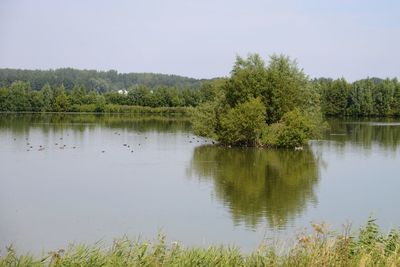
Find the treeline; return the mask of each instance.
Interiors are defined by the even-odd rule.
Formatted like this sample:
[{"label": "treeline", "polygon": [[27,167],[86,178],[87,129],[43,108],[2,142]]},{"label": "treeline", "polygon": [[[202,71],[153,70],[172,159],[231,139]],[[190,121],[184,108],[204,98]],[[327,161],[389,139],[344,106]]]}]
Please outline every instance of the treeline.
[{"label": "treeline", "polygon": [[400,116],[400,84],[397,79],[386,79],[370,78],[348,83],[344,78],[335,80],[329,79],[320,79],[314,81],[314,85],[320,87],[321,97],[321,103],[323,114],[330,116],[361,116],[365,117],[372,116]]},{"label": "treeline", "polygon": [[[208,101],[214,98],[214,93],[211,84],[207,83],[203,84],[198,90],[186,89],[180,89],[173,87],[159,87],[151,89],[143,85],[132,87],[128,90],[122,93],[114,91],[100,93],[94,90],[89,90],[83,85],[75,85],[71,90],[67,91],[63,85],[54,87],[47,83],[39,90],[34,90],[29,82],[17,81],[8,86],[0,89],[0,111],[3,112],[138,112],[142,111],[147,112],[152,112],[157,111],[158,113],[180,111],[179,107],[189,107],[196,106],[200,103]],[[154,110],[150,108],[159,108]]]},{"label": "treeline", "polygon": [[158,87],[195,88],[199,88],[203,80],[174,75],[159,74],[151,73],[119,73],[114,70],[107,71],[85,70],[81,70],[70,68],[64,68],[52,70],[33,70],[7,69],[0,69],[0,87],[9,87],[13,82],[18,81],[29,82],[33,90],[39,90],[48,83],[52,87],[57,87],[63,85],[66,91],[72,90],[75,85],[82,85],[88,90],[93,90],[99,92],[104,92],[129,88],[133,86],[144,85],[152,89]]},{"label": "treeline", "polygon": [[[109,112],[128,111],[127,106],[162,107],[181,107],[194,106],[207,101],[213,100],[218,90],[228,79],[201,80],[174,75],[170,75],[147,73],[119,73],[113,70],[109,71],[81,70],[69,68],[51,70],[34,70],[0,69],[0,111],[18,112],[23,111],[45,112],[52,111],[99,111],[104,110],[103,106],[115,105]],[[390,79],[368,78],[350,83],[343,79],[335,79],[320,78],[312,81],[307,85],[320,94],[320,104],[322,113],[328,116],[360,116],[364,117],[383,116],[400,116],[400,82],[396,79]],[[242,85],[251,91],[252,84],[232,84],[231,95],[240,94]],[[281,111],[281,107],[268,105],[267,112],[272,115]],[[261,84],[259,90],[267,90],[268,88],[260,88],[267,85]],[[125,93],[117,93],[121,90]]]}]

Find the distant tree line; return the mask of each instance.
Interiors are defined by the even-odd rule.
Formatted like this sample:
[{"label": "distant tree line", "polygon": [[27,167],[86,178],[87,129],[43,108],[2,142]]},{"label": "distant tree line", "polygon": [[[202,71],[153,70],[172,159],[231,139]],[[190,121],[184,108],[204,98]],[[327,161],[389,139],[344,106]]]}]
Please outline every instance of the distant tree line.
[{"label": "distant tree line", "polygon": [[202,83],[202,80],[175,75],[171,75],[150,73],[119,73],[114,70],[107,71],[85,70],[81,70],[70,68],[64,68],[52,70],[32,70],[10,69],[0,69],[0,87],[9,87],[15,81],[29,82],[32,90],[41,90],[47,83],[52,87],[58,87],[63,85],[66,91],[72,90],[75,85],[83,85],[88,91],[106,92],[115,90],[124,89],[139,85],[144,85],[151,89],[158,87],[195,88],[199,88]]},{"label": "distant tree line", "polygon": [[349,83],[344,78],[335,80],[329,79],[322,79],[314,80],[314,86],[319,87],[322,96],[321,101],[322,110],[325,115],[332,116],[400,116],[400,82],[396,79],[387,79],[369,78]]},{"label": "distant tree line", "polygon": [[[37,112],[60,111],[101,111],[105,105],[159,107],[179,107],[196,106],[201,103],[213,100],[221,86],[228,88],[227,100],[230,105],[234,105],[237,100],[250,92],[256,86],[255,90],[265,90],[263,71],[250,75],[255,75],[254,80],[250,79],[245,84],[241,84],[241,79],[223,79],[201,80],[174,75],[170,75],[147,73],[119,73],[113,70],[109,71],[81,70],[69,68],[52,70],[34,70],[0,69],[0,111],[33,111]],[[334,80],[325,78],[313,79],[307,86],[314,89],[310,91],[320,94],[320,106],[323,114],[330,116],[400,116],[400,82],[396,79],[389,79],[369,78],[349,83],[343,78]],[[289,99],[294,97],[297,90],[283,98],[282,103],[275,104],[274,100],[277,96],[272,94],[270,100],[264,99],[265,103],[270,102],[267,107],[269,122],[276,121],[285,111],[286,102],[294,103]],[[294,79],[285,81],[286,87],[290,87]],[[249,74],[240,73],[236,76]],[[119,89],[125,93],[118,93]],[[241,65],[237,62],[237,68]]]},{"label": "distant tree line", "polygon": [[106,111],[113,112],[117,112],[128,111],[127,107],[138,106],[153,108],[160,107],[186,107],[197,106],[199,103],[209,101],[215,96],[212,87],[209,83],[204,83],[198,90],[188,89],[181,89],[173,87],[159,87],[152,89],[144,85],[134,86],[123,92],[112,91],[101,93],[95,90],[89,90],[83,85],[75,84],[71,90],[66,90],[63,85],[54,87],[47,83],[39,90],[34,90],[29,82],[15,81],[9,86],[0,88],[0,111],[5,112],[102,112]]}]

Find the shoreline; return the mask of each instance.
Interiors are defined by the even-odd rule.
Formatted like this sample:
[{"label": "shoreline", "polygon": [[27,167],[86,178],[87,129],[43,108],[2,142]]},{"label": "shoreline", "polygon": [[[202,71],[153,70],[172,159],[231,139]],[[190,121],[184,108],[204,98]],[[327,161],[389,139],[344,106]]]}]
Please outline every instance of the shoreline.
[{"label": "shoreline", "polygon": [[49,252],[40,256],[33,256],[29,253],[20,255],[12,246],[7,247],[0,255],[0,266],[376,266],[398,266],[400,262],[400,232],[397,228],[390,230],[387,234],[382,232],[374,219],[370,218],[365,225],[356,232],[352,231],[350,224],[344,225],[341,232],[329,230],[326,223],[316,224],[311,224],[312,233],[300,233],[292,244],[273,241],[264,239],[256,249],[247,254],[235,246],[225,245],[211,245],[206,247],[196,246],[183,246],[180,242],[167,240],[166,236],[160,233],[155,241],[151,241],[138,239],[134,240],[128,238],[116,239],[111,246],[104,246],[101,241],[92,245],[80,244],[71,245],[67,248]]}]

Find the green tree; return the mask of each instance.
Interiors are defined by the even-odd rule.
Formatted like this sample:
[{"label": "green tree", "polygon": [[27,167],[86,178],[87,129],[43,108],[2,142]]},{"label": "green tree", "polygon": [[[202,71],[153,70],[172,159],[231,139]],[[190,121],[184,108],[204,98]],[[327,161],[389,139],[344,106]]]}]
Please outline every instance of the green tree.
[{"label": "green tree", "polygon": [[91,91],[85,95],[83,99],[83,104],[88,104],[86,105],[92,104],[96,104],[98,93],[95,91]]},{"label": "green tree", "polygon": [[37,91],[31,91],[29,97],[31,109],[31,111],[35,112],[39,112],[42,111],[44,102],[43,100],[43,96],[42,96],[41,92]]},{"label": "green tree", "polygon": [[[203,104],[195,111],[194,122],[194,130],[196,134],[214,138],[224,144],[252,146],[259,145],[272,145],[282,147],[293,147],[303,144],[316,133],[316,129],[323,125],[320,110],[320,97],[319,88],[314,88],[306,76],[297,66],[295,62],[284,56],[272,56],[270,64],[267,68],[259,55],[249,55],[247,59],[237,58],[230,77],[222,88],[221,92],[216,91],[215,100],[208,105]],[[304,129],[306,127],[313,127],[313,131]]]},{"label": "green tree", "polygon": [[69,109],[70,105],[70,101],[65,91],[62,91],[58,92],[54,102],[54,111],[59,112],[67,112]]},{"label": "green tree", "polygon": [[138,87],[131,88],[128,92],[127,99],[128,97],[128,103],[131,105],[144,106],[148,105],[148,99],[150,94],[150,90],[145,86],[136,86]]},{"label": "green tree", "polygon": [[329,82],[331,81],[327,82],[322,85],[323,99],[323,112],[328,115],[339,116],[346,115],[346,111],[348,103],[349,96],[350,90],[350,86],[344,78]]},{"label": "green tree", "polygon": [[111,91],[104,94],[104,96],[106,100],[107,103],[112,104],[122,105],[126,105],[128,104],[127,97],[125,94],[122,94],[115,91]]},{"label": "green tree", "polygon": [[95,112],[103,112],[105,111],[106,103],[105,97],[102,95],[98,95],[96,98],[95,108]]},{"label": "green tree", "polygon": [[395,85],[388,79],[376,85],[374,92],[373,90],[374,107],[374,111],[375,115],[379,116],[383,116],[390,115],[391,111],[391,103],[393,103],[393,98],[395,90]]},{"label": "green tree", "polygon": [[250,98],[247,102],[241,103],[230,109],[226,113],[221,116],[221,127],[218,136],[218,141],[225,143],[236,145],[244,145],[255,146],[259,145],[260,137],[266,126],[265,119],[266,110],[260,98]]},{"label": "green tree", "polygon": [[72,90],[70,96],[71,104],[74,105],[82,105],[84,102],[84,98],[86,94],[86,90],[85,90],[84,86],[80,85],[75,85]]},{"label": "green tree", "polygon": [[374,89],[374,83],[369,79],[355,82],[351,85],[351,90],[349,98],[348,108],[348,112],[350,115],[363,116],[369,116],[373,114],[373,100],[372,93]]},{"label": "green tree", "polygon": [[6,101],[10,103],[10,111],[14,111],[18,112],[25,111],[31,111],[31,105],[30,101],[29,96],[31,90],[30,83],[18,81],[11,84],[8,96],[8,100]]},{"label": "green tree", "polygon": [[296,62],[292,60],[288,57],[283,55],[272,55],[267,71],[267,85],[266,90],[262,93],[267,109],[267,119],[268,123],[273,123],[280,120],[284,114],[296,108],[309,109],[314,108],[317,104],[319,107],[319,94],[312,91],[308,78],[298,66]]},{"label": "green tree", "polygon": [[200,136],[204,136],[212,138],[217,139],[216,131],[218,122],[217,117],[216,111],[217,111],[216,105],[219,104],[215,101],[210,101],[201,104],[197,108],[193,113],[193,121],[192,125],[194,133]]},{"label": "green tree", "polygon": [[223,79],[219,78],[221,79],[215,79],[211,81],[205,82],[202,85],[199,90],[199,102],[201,103],[205,102],[212,101],[215,99],[217,92],[222,90],[222,87],[224,87],[227,79]]},{"label": "green tree", "polygon": [[200,102],[200,91],[197,90],[185,89],[181,91],[180,101],[181,106],[193,106],[191,107],[197,106]]},{"label": "green tree", "polygon": [[225,86],[222,88],[225,92],[226,98],[227,103],[232,107],[236,106],[237,104],[245,102],[252,98],[258,97],[264,94],[267,89],[267,71],[265,67],[265,63],[258,54],[249,54],[246,60],[238,56],[231,72],[231,77],[225,82]]},{"label": "green tree", "polygon": [[41,111],[45,112],[49,112],[53,110],[53,103],[54,99],[53,92],[49,84],[47,82],[42,88],[40,92],[42,96],[42,100],[43,102]]},{"label": "green tree", "polygon": [[182,96],[178,91],[176,88],[165,88],[164,93],[165,93],[164,98],[165,96],[166,102],[168,107],[174,107],[183,106],[184,104],[184,100]]},{"label": "green tree", "polygon": [[392,111],[393,115],[398,116],[400,116],[400,83],[396,80],[398,79],[393,79],[394,86],[393,101],[391,107],[392,105]]},{"label": "green tree", "polygon": [[0,111],[4,112],[11,111],[12,109],[10,101],[9,93],[10,94],[9,90],[6,88],[0,88]]},{"label": "green tree", "polygon": [[323,124],[320,119],[314,118],[310,115],[306,115],[297,108],[293,110],[286,113],[282,118],[280,122],[275,124],[271,126],[272,130],[268,133],[274,135],[267,138],[272,141],[270,143],[279,147],[291,148],[296,147],[300,147],[306,144],[307,140],[311,138],[320,136],[321,132],[321,128]]}]

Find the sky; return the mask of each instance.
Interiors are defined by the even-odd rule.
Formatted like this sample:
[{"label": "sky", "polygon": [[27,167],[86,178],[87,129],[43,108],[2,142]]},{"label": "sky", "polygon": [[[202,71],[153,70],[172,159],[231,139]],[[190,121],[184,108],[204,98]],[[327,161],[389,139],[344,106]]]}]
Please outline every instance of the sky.
[{"label": "sky", "polygon": [[267,61],[271,54],[285,54],[297,60],[298,64],[311,78],[318,77],[346,78],[351,81],[367,77],[400,77],[400,0],[305,0],[301,1],[275,0],[129,0],[0,0],[0,68],[47,69],[66,67],[85,69],[108,70],[112,69],[122,72],[150,72],[180,75],[197,78],[207,78],[228,76],[235,60],[236,55],[245,56],[249,53],[258,53]]}]

